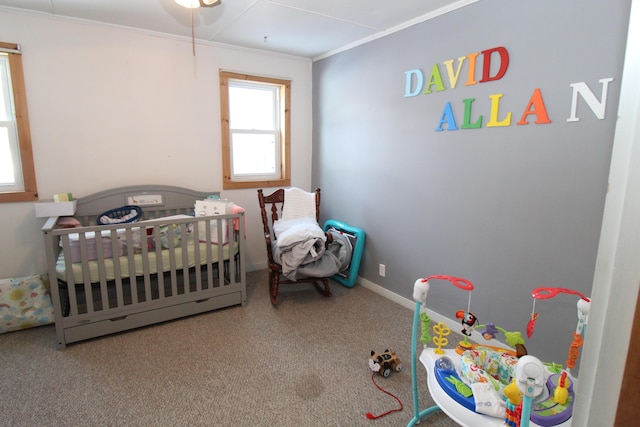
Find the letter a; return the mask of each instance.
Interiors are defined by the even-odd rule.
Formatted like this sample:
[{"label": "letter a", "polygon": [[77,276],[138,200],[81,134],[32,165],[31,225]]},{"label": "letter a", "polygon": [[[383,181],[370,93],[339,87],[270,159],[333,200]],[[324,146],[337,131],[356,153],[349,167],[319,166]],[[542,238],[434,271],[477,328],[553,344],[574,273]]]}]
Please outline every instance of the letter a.
[{"label": "letter a", "polygon": [[435,84],[435,91],[437,92],[445,90],[438,64],[434,64],[432,68],[431,75],[426,85],[426,89],[423,93],[427,94],[431,93],[430,87]]},{"label": "letter a", "polygon": [[531,114],[537,115],[538,119],[533,123],[538,124],[545,124],[552,123],[548,116],[544,102],[539,88],[536,88],[533,93],[527,106],[521,118],[517,123],[517,125],[528,125],[527,116]]},{"label": "letter a", "polygon": [[450,102],[446,102],[441,118],[436,131],[443,131],[443,124],[446,123],[448,130],[458,130],[455,120]]}]

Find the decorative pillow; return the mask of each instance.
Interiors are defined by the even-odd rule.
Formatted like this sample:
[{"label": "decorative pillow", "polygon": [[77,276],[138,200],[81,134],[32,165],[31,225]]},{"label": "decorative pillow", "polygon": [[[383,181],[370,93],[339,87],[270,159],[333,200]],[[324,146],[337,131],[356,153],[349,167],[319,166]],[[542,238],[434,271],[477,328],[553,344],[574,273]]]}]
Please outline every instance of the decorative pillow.
[{"label": "decorative pillow", "polygon": [[53,308],[49,292],[48,274],[42,274],[10,279],[0,279],[0,333],[8,332],[53,323],[54,319]]},{"label": "decorative pillow", "polygon": [[[220,243],[218,237],[218,220],[210,220],[210,233],[211,234],[207,235],[206,228],[206,221],[199,221],[198,225],[199,229],[199,242],[206,242],[210,241],[211,243],[216,244]],[[226,218],[219,221],[222,229],[222,244],[224,245],[229,242],[229,236],[227,222]]]},{"label": "decorative pillow", "polygon": [[[169,234],[169,227],[173,228],[173,242],[174,246],[180,246],[183,235],[182,237],[182,228],[180,224],[173,224],[169,225],[163,225],[159,227],[161,249],[168,249],[170,237]],[[138,223],[144,225],[145,222],[150,221],[156,221],[161,220],[168,221],[176,219],[190,219],[194,217],[188,215],[178,214],[164,217],[154,218],[152,220],[142,221]],[[148,249],[150,250],[155,248],[155,241],[153,235],[153,227],[146,228],[147,244]],[[193,227],[191,223],[186,224],[186,238],[193,232]],[[136,250],[140,249],[140,235],[136,241],[136,237],[134,234],[134,243]]]},{"label": "decorative pillow", "polygon": [[274,223],[273,229],[277,239],[276,242],[278,247],[286,247],[293,244],[316,238],[326,241],[326,236],[322,229],[319,226],[314,217],[304,217],[290,220],[279,220]]},{"label": "decorative pillow", "polygon": [[316,215],[315,197],[315,193],[310,193],[295,187],[285,189],[284,203],[281,220],[289,220],[304,217],[311,217],[315,219]]}]

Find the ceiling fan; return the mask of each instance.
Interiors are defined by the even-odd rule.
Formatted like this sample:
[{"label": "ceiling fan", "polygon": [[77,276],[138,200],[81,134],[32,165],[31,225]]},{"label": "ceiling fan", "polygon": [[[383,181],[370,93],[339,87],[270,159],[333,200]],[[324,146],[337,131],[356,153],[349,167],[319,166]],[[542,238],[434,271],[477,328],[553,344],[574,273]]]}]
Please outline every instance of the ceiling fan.
[{"label": "ceiling fan", "polygon": [[192,45],[193,56],[195,56],[195,45],[194,24],[193,9],[200,7],[211,8],[219,5],[223,2],[220,0],[173,0],[179,5],[190,9],[191,21]]},{"label": "ceiling fan", "polygon": [[216,6],[221,3],[221,0],[175,0],[176,3],[184,7],[190,8],[205,7],[212,7]]}]

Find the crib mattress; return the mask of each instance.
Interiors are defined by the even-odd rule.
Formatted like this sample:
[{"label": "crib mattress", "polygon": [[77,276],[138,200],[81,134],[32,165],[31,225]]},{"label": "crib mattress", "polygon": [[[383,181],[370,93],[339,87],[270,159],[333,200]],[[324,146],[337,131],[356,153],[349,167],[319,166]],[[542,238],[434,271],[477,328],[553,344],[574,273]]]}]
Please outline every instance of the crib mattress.
[{"label": "crib mattress", "polygon": [[[107,258],[101,262],[94,260],[83,263],[79,262],[71,263],[72,272],[67,272],[67,265],[63,251],[60,252],[56,265],[57,278],[68,283],[70,274],[72,274],[74,283],[83,283],[85,271],[88,275],[91,283],[99,283],[102,276],[106,281],[115,280],[116,276],[122,278],[127,278],[131,276],[131,270],[128,265],[131,257],[135,276],[143,276],[145,272],[144,259],[148,260],[147,274],[154,274],[161,272],[171,271],[171,250],[164,249],[160,251],[160,258],[156,251],[148,251],[145,258],[144,253],[137,253],[130,255],[124,255],[117,258]],[[218,262],[219,250],[217,245],[208,243],[196,243],[190,242],[186,245],[187,259],[184,263],[183,246],[179,245],[173,250],[176,269],[182,269],[196,266],[196,253],[199,252],[200,265],[206,265],[208,259],[207,248],[210,247],[212,264]],[[228,260],[230,251],[235,255],[238,251],[238,243],[236,242],[232,245],[228,244],[223,246],[223,260]],[[116,274],[116,265],[119,261],[120,274]],[[104,273],[101,277],[100,270],[103,263]]]},{"label": "crib mattress", "polygon": [[[81,261],[81,254],[79,234],[69,234],[70,256],[71,260],[75,263]],[[95,232],[85,232],[87,249],[87,256],[88,260],[95,260],[98,258],[96,242]],[[109,231],[101,232],[102,236],[102,242],[103,258],[113,258],[113,246]],[[124,245],[122,241],[118,241],[116,246],[117,250],[116,256],[120,256],[124,254]],[[124,233],[124,229],[118,233],[120,233],[120,234]]]}]

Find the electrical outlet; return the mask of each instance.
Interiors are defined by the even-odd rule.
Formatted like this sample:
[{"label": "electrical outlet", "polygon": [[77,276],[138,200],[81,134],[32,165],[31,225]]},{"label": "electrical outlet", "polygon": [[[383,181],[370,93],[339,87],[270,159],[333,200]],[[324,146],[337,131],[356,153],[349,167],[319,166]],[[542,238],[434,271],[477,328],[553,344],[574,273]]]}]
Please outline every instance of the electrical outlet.
[{"label": "electrical outlet", "polygon": [[379,274],[380,276],[385,277],[386,271],[386,266],[383,264],[379,264]]}]

